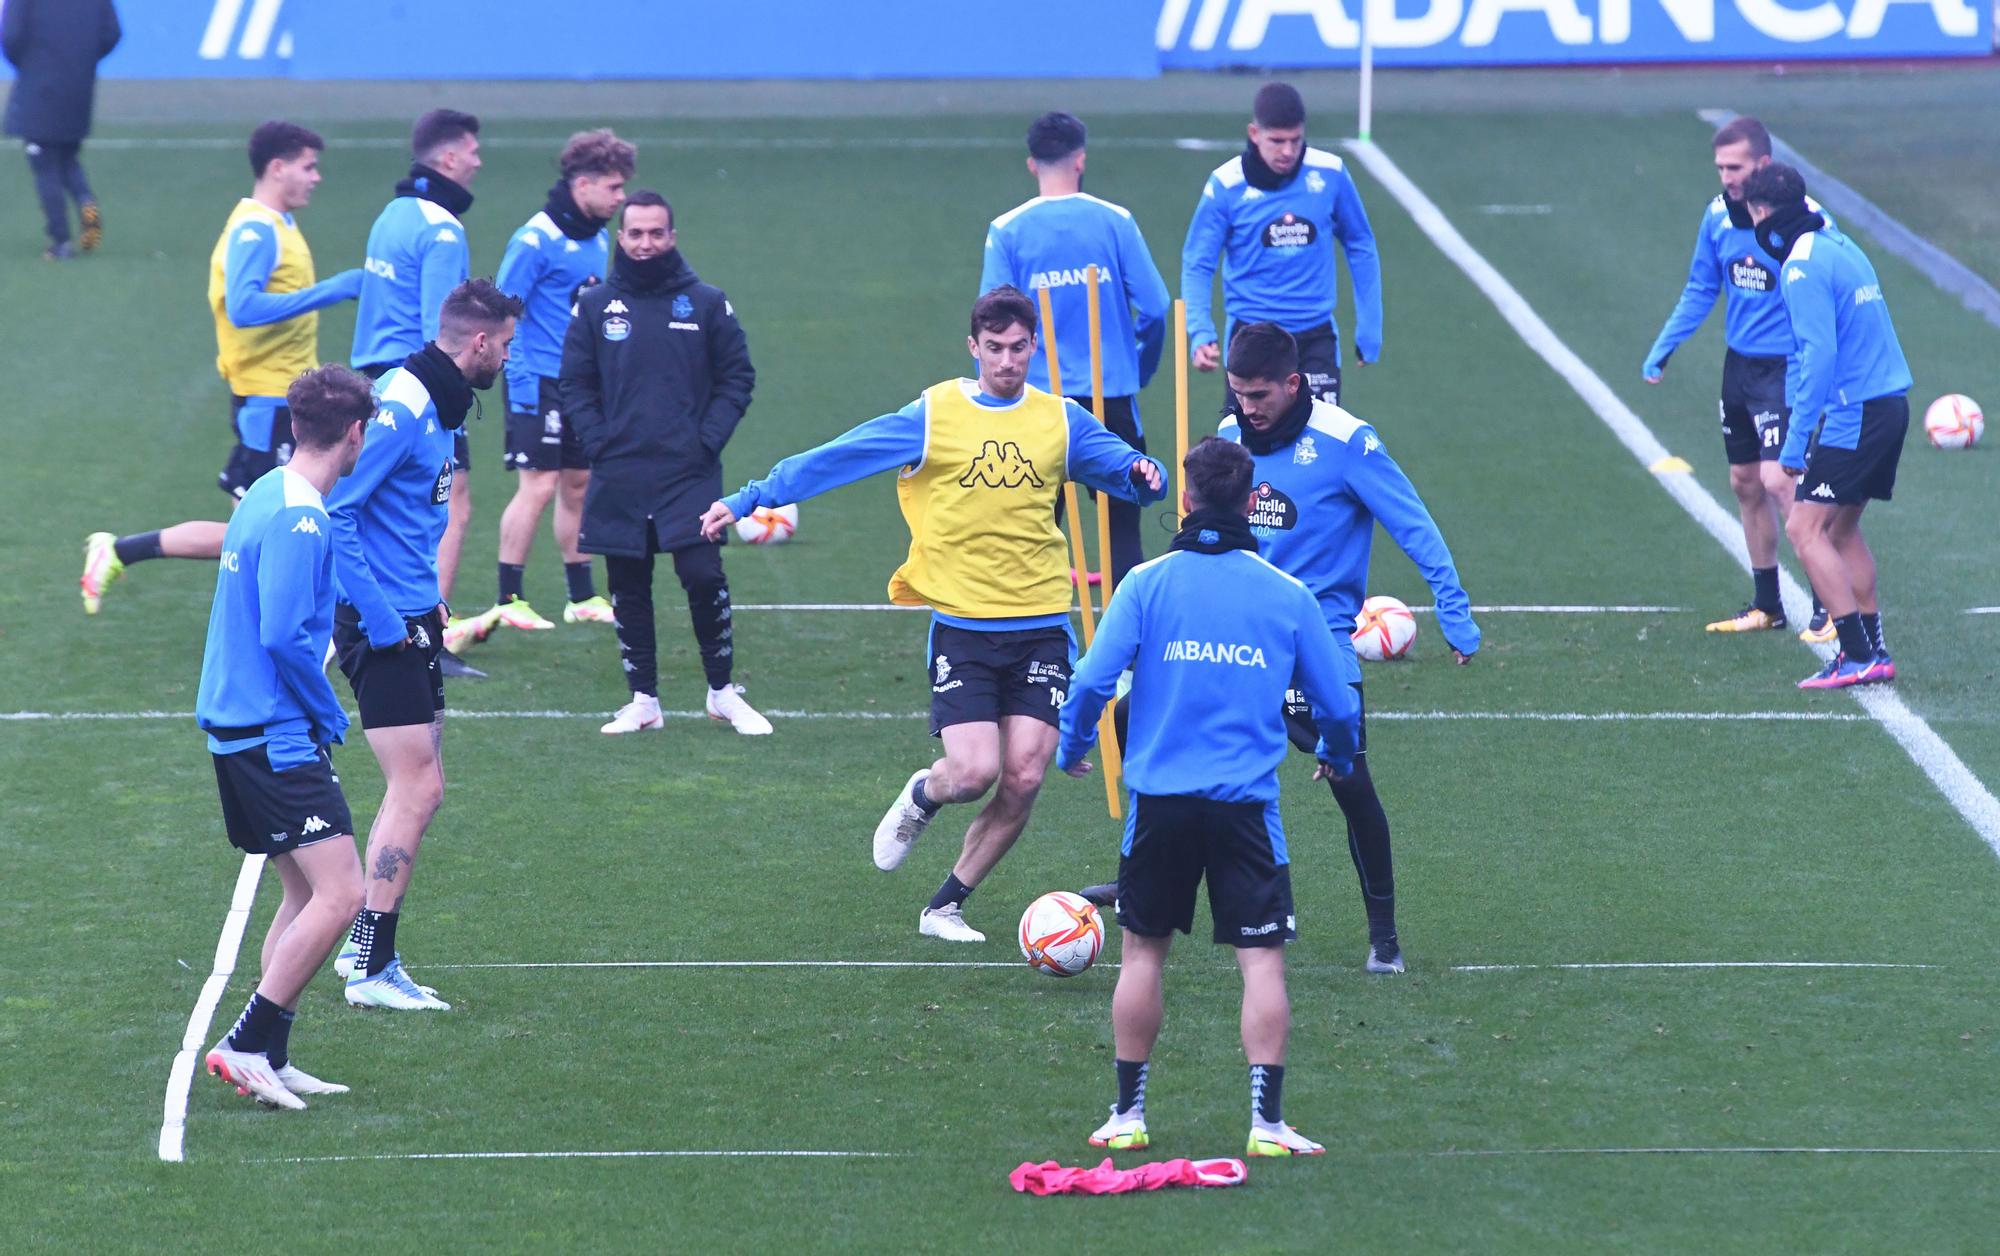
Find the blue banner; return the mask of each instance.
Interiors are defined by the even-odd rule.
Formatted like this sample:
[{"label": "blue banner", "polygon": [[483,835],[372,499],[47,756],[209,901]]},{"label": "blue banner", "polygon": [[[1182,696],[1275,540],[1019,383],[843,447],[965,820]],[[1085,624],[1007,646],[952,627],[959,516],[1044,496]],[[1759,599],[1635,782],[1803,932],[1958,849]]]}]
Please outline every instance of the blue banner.
[{"label": "blue banner", "polygon": [[1226,67],[1351,67],[1358,63],[1364,2],[1378,65],[1451,66],[1741,60],[1781,61],[1834,58],[1972,56],[1992,53],[1992,12],[1987,0],[1163,0],[1155,36],[1163,67],[1170,69]]}]

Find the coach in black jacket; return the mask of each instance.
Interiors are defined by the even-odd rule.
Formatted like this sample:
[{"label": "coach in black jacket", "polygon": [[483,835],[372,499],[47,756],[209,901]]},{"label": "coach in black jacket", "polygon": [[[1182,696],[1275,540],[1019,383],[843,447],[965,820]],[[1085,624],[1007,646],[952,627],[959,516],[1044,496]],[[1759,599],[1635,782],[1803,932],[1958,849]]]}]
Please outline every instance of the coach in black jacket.
[{"label": "coach in black jacket", "polygon": [[112,0],[7,0],[0,16],[0,50],[18,72],[5,112],[4,131],[23,140],[51,242],[45,256],[57,260],[72,256],[65,194],[77,201],[83,228],[83,248],[94,248],[102,234],[99,208],[79,162],[79,150],[91,127],[97,64],[117,46],[122,33]]},{"label": "coach in black jacket", "polygon": [[592,466],[578,541],[581,551],[604,555],[624,666],[633,699],[603,731],[621,733],[661,727],[652,592],[655,554],[670,553],[688,601],[708,683],[707,713],[745,733],[768,733],[771,727],[731,686],[733,643],[729,592],[718,546],[701,538],[698,518],[722,492],[720,454],[748,406],[755,378],[745,337],[722,290],[701,282],[676,249],[671,207],[659,193],[639,190],[626,199],[609,281],[582,291],[565,339],[560,384],[563,407]]}]

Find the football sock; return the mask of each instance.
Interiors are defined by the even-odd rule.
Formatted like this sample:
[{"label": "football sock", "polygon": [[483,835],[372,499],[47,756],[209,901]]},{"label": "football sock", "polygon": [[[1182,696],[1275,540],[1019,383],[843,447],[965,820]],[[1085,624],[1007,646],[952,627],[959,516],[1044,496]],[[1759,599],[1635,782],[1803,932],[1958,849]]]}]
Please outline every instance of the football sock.
[{"label": "football sock", "polygon": [[269,1063],[274,1070],[283,1069],[289,1062],[288,1048],[289,1036],[297,1012],[280,1008],[278,1017],[267,1038],[266,1052]]},{"label": "football sock", "polygon": [[361,922],[357,927],[361,947],[365,976],[372,978],[383,972],[395,958],[395,936],[399,912],[380,912],[364,908],[361,915]]},{"label": "football sock", "polygon": [[705,674],[710,690],[726,689],[731,681],[733,658],[732,608],[727,583],[698,584],[687,590],[688,604]]},{"label": "football sock", "polygon": [[910,801],[918,808],[929,815],[934,815],[940,808],[942,804],[932,801],[925,789],[928,776],[917,778],[909,792]]},{"label": "football sock", "polygon": [[1351,858],[1362,890],[1371,944],[1393,943],[1396,936],[1394,875],[1389,823],[1369,772],[1365,755],[1356,755],[1352,773],[1342,781],[1330,781],[1331,791],[1346,818]]},{"label": "football sock", "polygon": [[593,574],[593,564],[588,560],[563,564],[568,593],[568,600],[572,602],[584,602],[596,596]]},{"label": "football sock", "polygon": [[1862,623],[1862,617],[1858,611],[1837,617],[1833,620],[1839,639],[1841,649],[1850,662],[1867,663],[1874,657],[1874,647]]},{"label": "football sock", "polygon": [[227,1049],[253,1053],[266,1051],[272,1034],[282,1012],[282,1006],[258,993],[254,993],[224,1043]]},{"label": "football sock", "polygon": [[928,906],[929,910],[938,911],[949,907],[962,905],[974,888],[964,884],[954,873],[948,875],[941,887],[933,896]]},{"label": "football sock", "polygon": [[1252,1064],[1250,1068],[1250,1078],[1253,1122],[1271,1126],[1282,1125],[1281,1105],[1284,1065],[1260,1065]]},{"label": "football sock", "polygon": [[1753,603],[1755,607],[1773,615],[1781,613],[1782,605],[1779,589],[1778,567],[1752,568],[1754,590]]},{"label": "football sock", "polygon": [[1860,612],[1860,621],[1874,651],[1879,655],[1887,655],[1881,624],[1881,617],[1879,611],[1874,613]]},{"label": "football sock", "polygon": [[163,556],[160,531],[155,530],[117,538],[114,543],[114,553],[120,562],[127,565]]},{"label": "football sock", "polygon": [[1143,1110],[1149,1063],[1145,1061],[1130,1061],[1116,1058],[1117,1099],[1116,1111],[1121,1114]]},{"label": "football sock", "polygon": [[523,597],[524,579],[524,565],[503,562],[498,563],[498,603],[503,605],[509,602]]}]

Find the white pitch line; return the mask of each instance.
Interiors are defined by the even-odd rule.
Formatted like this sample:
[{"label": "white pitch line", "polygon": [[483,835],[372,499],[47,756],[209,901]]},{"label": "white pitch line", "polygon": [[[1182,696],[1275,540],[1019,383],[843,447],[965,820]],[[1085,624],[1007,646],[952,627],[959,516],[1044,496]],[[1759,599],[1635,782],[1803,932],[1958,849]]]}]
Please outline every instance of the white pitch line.
[{"label": "white pitch line", "polygon": [[1864,969],[1928,970],[1942,967],[1934,964],[1875,962],[1764,961],[1695,961],[1691,962],[1605,962],[1454,965],[1449,971],[1464,973],[1496,973],[1553,970],[1673,970],[1766,969],[1808,969],[1819,970]]},{"label": "white pitch line", "polygon": [[[1473,248],[1428,197],[1372,141],[1350,140],[1344,146],[1377,178],[1446,257],[1459,267],[1521,337],[1585,402],[1642,466],[1651,467],[1671,455],[1650,428],[1547,324],[1493,265]],[[1892,690],[1878,685],[1855,687],[1847,692],[1884,728],[1996,856],[2000,858],[2000,803],[1952,748]],[[1655,481],[1747,571],[1749,567],[1739,518],[1722,507],[1693,476],[1655,471]],[[1800,623],[1810,617],[1807,593],[1786,568],[1779,569],[1787,614]],[[1831,658],[1832,646],[1812,647],[1817,658]]]},{"label": "white pitch line", "polygon": [[530,1160],[561,1159],[692,1158],[896,1158],[903,1153],[868,1151],[816,1150],[582,1150],[578,1151],[511,1151],[432,1153],[386,1153],[272,1158],[248,1161],[260,1164],[294,1164],[380,1161]]},{"label": "white pitch line", "polygon": [[205,1047],[212,1018],[232,976],[267,856],[252,853],[244,857],[216,947],[211,975],[207,978],[189,1018],[180,1048],[170,1068],[158,1145],[158,1158],[168,1162],[183,1162],[187,1110],[197,1054]]},{"label": "white pitch line", "polygon": [[[1429,710],[1425,711],[1370,711],[1369,720],[1400,722],[1453,722],[1476,721],[1548,723],[1651,722],[1865,722],[1872,717],[1845,711],[1791,711],[1533,712]],[[0,712],[0,723],[127,721],[195,721],[191,712],[145,710],[128,712]],[[610,711],[541,709],[519,710],[451,710],[447,712],[449,720],[601,720],[614,713]],[[807,711],[768,709],[763,713],[774,719],[800,721],[907,721],[927,718],[928,712],[850,711]],[[661,710],[663,718],[692,721],[711,718],[702,710]]]},{"label": "white pitch line", "polygon": [[1991,606],[1987,607],[1981,607],[1969,608],[1965,613],[1971,615],[1989,615],[2000,614],[2000,606]]},{"label": "white pitch line", "polygon": [[1750,1146],[1732,1147],[1617,1147],[1581,1148],[1456,1149],[1417,1153],[1424,1156],[1440,1158],[1478,1158],[1527,1156],[1772,1155],[1956,1155],[1979,1156],[2000,1155],[1999,1148]]},{"label": "white pitch line", "polygon": [[928,961],[767,960],[763,961],[597,961],[575,962],[491,962],[456,964],[426,964],[425,968],[461,970],[488,969],[719,969],[772,968],[945,969],[965,969],[1022,968],[1022,962]]}]

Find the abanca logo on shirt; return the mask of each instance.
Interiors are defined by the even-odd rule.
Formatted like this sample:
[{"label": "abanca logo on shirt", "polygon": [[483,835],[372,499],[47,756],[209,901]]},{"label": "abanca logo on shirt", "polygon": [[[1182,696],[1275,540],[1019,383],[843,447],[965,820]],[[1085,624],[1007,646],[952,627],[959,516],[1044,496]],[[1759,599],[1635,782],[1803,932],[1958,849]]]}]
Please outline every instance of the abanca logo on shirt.
[{"label": "abanca logo on shirt", "polygon": [[1167,641],[1162,657],[1164,661],[1177,661],[1221,663],[1244,667],[1266,668],[1267,664],[1261,648],[1242,643],[1213,642],[1190,639],[1179,639]]}]

